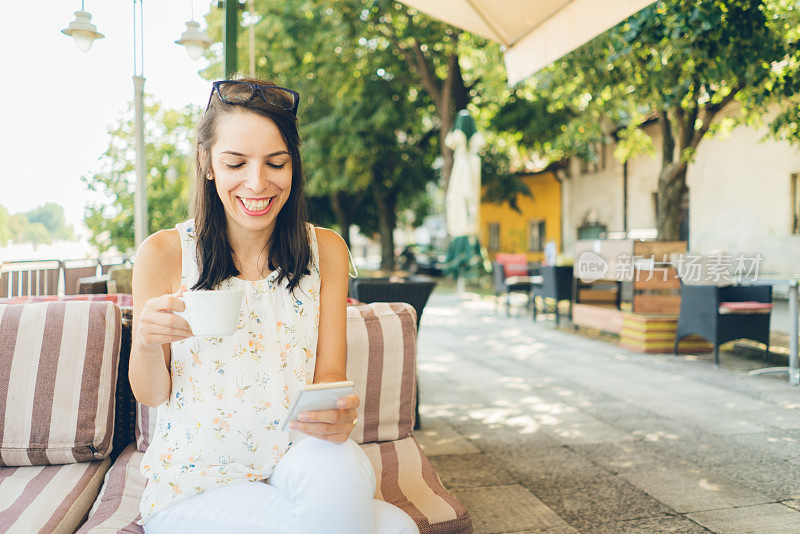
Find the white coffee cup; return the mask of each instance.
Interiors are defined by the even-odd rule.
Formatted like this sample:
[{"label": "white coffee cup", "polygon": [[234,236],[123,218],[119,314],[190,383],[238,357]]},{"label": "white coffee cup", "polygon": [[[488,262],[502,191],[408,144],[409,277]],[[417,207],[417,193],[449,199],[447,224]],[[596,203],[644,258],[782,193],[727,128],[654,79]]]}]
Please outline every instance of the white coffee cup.
[{"label": "white coffee cup", "polygon": [[234,333],[238,323],[243,295],[243,291],[239,289],[229,290],[203,290],[186,292],[178,299],[185,303],[185,310],[181,312],[172,312],[188,322],[195,336],[226,336]]}]

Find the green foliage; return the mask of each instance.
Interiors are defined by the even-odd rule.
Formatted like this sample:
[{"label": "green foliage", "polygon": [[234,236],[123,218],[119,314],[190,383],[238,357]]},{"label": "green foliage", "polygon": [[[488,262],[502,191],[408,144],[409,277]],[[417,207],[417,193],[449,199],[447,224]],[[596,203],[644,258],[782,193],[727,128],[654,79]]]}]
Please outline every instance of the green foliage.
[{"label": "green foliage", "polygon": [[[192,106],[179,110],[168,110],[146,97],[145,114],[145,145],[147,177],[148,217],[148,233],[172,227],[188,217],[189,192],[194,173],[194,163],[192,151],[192,139],[200,110]],[[132,251],[134,246],[134,196],[136,180],[135,167],[135,133],[133,121],[133,105],[129,103],[127,116],[109,128],[110,142],[108,148],[100,158],[100,172],[81,178],[89,191],[99,193],[104,199],[86,205],[84,222],[91,231],[90,242],[98,247],[101,252],[113,247],[122,252]]]},{"label": "green foliage", "polygon": [[4,246],[10,241],[17,243],[50,244],[55,240],[68,240],[74,237],[73,228],[66,223],[63,207],[54,203],[48,203],[27,212],[12,214],[4,207],[0,205],[0,246]]},{"label": "green foliage", "polygon": [[[797,93],[797,3],[786,0],[706,0],[695,2],[672,0],[657,2],[566,56],[516,88],[515,95],[498,112],[498,128],[522,131],[521,144],[553,161],[572,154],[591,159],[590,143],[609,138],[622,127],[618,157],[625,158],[652,151],[652,147],[635,128],[647,118],[663,113],[669,118],[679,145],[683,134],[686,148],[691,144],[693,133],[704,134],[709,119],[735,96],[753,118],[771,105],[785,105],[784,114],[773,125],[776,129],[791,130],[792,116],[796,116],[797,102],[786,98]],[[527,103],[530,110],[519,111]]]}]

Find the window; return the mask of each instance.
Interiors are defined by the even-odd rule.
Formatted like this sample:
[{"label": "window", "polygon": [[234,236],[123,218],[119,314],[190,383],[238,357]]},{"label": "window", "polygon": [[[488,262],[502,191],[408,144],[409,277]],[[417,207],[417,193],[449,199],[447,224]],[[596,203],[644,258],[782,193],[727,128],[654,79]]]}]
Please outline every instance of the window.
[{"label": "window", "polygon": [[543,220],[528,221],[528,252],[539,252],[543,251],[546,237],[545,228],[545,221]]},{"label": "window", "polygon": [[800,173],[791,174],[791,188],[792,210],[792,234],[800,234]]},{"label": "window", "polygon": [[500,250],[500,223],[489,223],[489,236],[488,249],[492,252],[496,252]]}]

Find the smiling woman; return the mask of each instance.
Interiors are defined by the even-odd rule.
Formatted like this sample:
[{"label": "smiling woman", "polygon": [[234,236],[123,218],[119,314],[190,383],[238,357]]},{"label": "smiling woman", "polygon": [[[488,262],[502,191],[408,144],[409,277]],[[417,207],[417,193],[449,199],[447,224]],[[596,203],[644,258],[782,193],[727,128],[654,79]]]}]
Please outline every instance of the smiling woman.
[{"label": "smiling woman", "polygon": [[[155,434],[142,460],[141,471],[147,481],[140,505],[141,523],[148,534],[228,531],[245,532],[418,533],[415,522],[398,507],[374,499],[377,478],[364,451],[350,438],[360,400],[356,394],[340,399],[336,410],[307,411],[284,432],[276,426],[287,414],[290,401],[306,384],[346,381],[346,304],[349,253],[343,239],[333,231],[315,227],[307,221],[296,114],[298,94],[260,79],[215,82],[197,133],[193,218],[149,237],[138,250],[134,270],[134,319],[129,378],[138,401],[158,408]],[[180,298],[187,287],[197,291],[237,290],[243,296],[235,333],[218,337],[194,336],[188,323],[174,313],[186,309]]]}]

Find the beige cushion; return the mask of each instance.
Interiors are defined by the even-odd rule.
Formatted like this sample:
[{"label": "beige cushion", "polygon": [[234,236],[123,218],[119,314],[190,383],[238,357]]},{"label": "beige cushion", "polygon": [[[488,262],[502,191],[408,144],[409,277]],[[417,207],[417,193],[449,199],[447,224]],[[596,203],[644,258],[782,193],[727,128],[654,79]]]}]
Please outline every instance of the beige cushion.
[{"label": "beige cushion", "polygon": [[362,448],[371,462],[376,473],[377,485],[375,498],[383,500],[402,509],[417,523],[421,534],[446,533],[472,533],[472,524],[468,512],[458,500],[445,489],[430,462],[412,436],[398,441],[363,444]]},{"label": "beige cushion", "polygon": [[146,481],[139,470],[144,453],[136,451],[136,447],[133,443],[124,449],[106,475],[101,491],[90,511],[88,519],[81,527],[78,533],[116,533],[120,532],[135,533],[143,533],[143,528],[135,523],[139,517],[139,509],[141,497],[145,487]]},{"label": "beige cushion", "polygon": [[355,383],[355,393],[359,396],[358,421],[351,437],[357,443],[395,440],[410,436],[414,421],[414,410],[416,394],[416,314],[413,307],[406,303],[374,303],[347,307],[347,378]]},{"label": "beige cushion", "polygon": [[118,362],[121,337],[121,314],[117,305],[110,302],[61,301],[0,306],[0,466],[15,466],[72,463],[105,458],[111,452]]},{"label": "beige cushion", "polygon": [[86,516],[97,496],[105,474],[111,463],[111,459],[51,466],[0,467],[0,532],[15,533],[72,533]]}]

